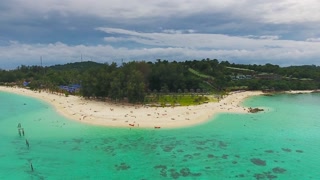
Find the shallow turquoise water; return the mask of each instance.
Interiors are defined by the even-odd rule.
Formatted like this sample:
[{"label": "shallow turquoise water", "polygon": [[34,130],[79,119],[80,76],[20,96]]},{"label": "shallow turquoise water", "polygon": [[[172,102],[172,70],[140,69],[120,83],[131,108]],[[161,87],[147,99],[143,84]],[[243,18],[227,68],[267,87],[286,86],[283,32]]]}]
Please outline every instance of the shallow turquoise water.
[{"label": "shallow turquoise water", "polygon": [[[66,119],[55,112],[48,104],[31,98],[0,92],[0,179],[318,179],[320,175],[319,171],[320,159],[320,94],[262,96],[249,98],[245,103],[246,106],[258,107],[266,107],[267,111],[261,113],[244,115],[234,114],[221,114],[207,123],[193,127],[167,130],[163,129],[142,129],[110,128],[87,125]],[[19,135],[17,126],[20,122],[26,136]],[[26,144],[26,138],[30,144],[29,149]],[[35,171],[31,171],[30,162],[33,166]]]}]

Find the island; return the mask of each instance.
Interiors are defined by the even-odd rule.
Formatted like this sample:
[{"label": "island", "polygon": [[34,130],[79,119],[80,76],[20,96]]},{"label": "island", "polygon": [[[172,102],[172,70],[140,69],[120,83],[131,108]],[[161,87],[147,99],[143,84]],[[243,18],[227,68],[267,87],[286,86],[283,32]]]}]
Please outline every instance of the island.
[{"label": "island", "polygon": [[20,66],[13,70],[0,70],[0,91],[5,91],[33,97],[43,100],[53,105],[56,110],[67,118],[90,124],[120,127],[141,128],[162,128],[183,127],[203,123],[212,118],[219,113],[251,113],[266,112],[263,107],[243,107],[241,102],[248,97],[265,94],[270,96],[274,93],[285,92],[317,92],[320,86],[319,76],[319,66],[301,66],[281,67],[269,64],[263,65],[250,65],[232,64],[227,61],[219,61],[215,59],[204,59],[199,61],[169,62],[161,59],[154,62],[134,61],[120,65],[94,62],[90,61],[65,64],[46,67],[38,66]]}]

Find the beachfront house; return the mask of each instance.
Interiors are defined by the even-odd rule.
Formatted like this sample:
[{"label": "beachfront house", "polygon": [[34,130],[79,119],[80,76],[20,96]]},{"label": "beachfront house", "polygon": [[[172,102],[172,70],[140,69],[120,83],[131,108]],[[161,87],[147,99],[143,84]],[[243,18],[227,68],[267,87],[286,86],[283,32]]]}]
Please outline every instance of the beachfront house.
[{"label": "beachfront house", "polygon": [[232,80],[245,80],[252,79],[252,75],[249,75],[240,74],[236,75],[232,75],[230,76]]},{"label": "beachfront house", "polygon": [[77,84],[72,84],[67,86],[63,85],[60,85],[59,88],[60,89],[67,92],[72,94],[75,93],[79,92],[81,87],[81,85]]},{"label": "beachfront house", "polygon": [[27,87],[30,83],[31,82],[24,81],[23,84],[24,87]]}]

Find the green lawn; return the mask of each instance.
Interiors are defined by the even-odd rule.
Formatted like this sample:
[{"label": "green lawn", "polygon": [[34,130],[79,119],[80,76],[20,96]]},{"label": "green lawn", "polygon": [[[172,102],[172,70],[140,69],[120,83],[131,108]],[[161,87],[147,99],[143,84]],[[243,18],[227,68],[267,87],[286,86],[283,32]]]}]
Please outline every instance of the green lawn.
[{"label": "green lawn", "polygon": [[243,71],[256,72],[253,70],[243,68],[229,67],[225,67],[228,69],[237,70]]},{"label": "green lawn", "polygon": [[207,75],[201,73],[191,68],[188,68],[189,72],[190,72],[202,78],[210,79],[214,80],[214,77]]},{"label": "green lawn", "polygon": [[147,104],[165,106],[178,106],[178,105],[182,106],[197,105],[210,102],[215,102],[218,100],[217,99],[210,96],[200,95],[149,95],[151,96],[147,96],[145,102]]}]

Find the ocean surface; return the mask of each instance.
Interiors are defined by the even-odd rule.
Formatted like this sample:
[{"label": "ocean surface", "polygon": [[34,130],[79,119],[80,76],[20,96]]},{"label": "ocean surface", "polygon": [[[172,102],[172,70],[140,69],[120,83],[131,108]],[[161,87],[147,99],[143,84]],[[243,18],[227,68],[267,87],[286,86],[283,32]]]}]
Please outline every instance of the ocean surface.
[{"label": "ocean surface", "polygon": [[[293,180],[320,179],[320,94],[303,94],[295,95],[283,94],[272,96],[261,96],[248,98],[244,103],[245,106],[254,107],[264,107],[266,111],[255,114],[221,114],[204,124],[192,127],[175,129],[139,129],[99,127],[69,120],[56,113],[50,105],[37,99],[0,92],[0,180],[13,179],[113,179],[117,180],[126,179],[140,180],[145,179],[218,179],[284,179]],[[19,122],[21,126],[19,135]]]}]

